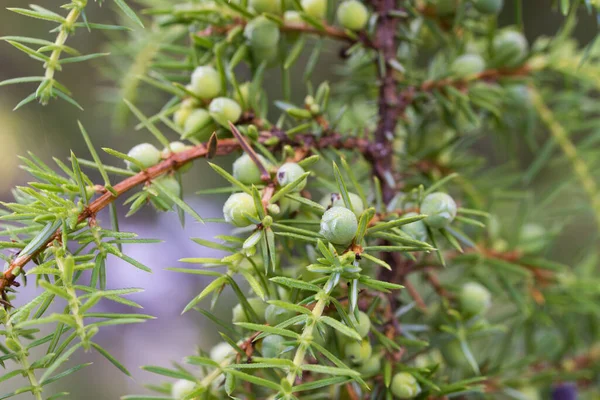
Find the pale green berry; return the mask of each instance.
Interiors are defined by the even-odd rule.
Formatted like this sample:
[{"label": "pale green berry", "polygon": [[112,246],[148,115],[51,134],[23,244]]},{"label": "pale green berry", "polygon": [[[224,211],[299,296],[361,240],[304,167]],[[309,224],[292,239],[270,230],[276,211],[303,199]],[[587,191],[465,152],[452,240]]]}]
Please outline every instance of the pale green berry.
[{"label": "pale green berry", "polygon": [[320,234],[324,236],[329,242],[340,245],[346,245],[350,243],[354,237],[358,228],[358,222],[354,213],[343,207],[333,207],[325,212],[322,217],[320,225]]},{"label": "pale green berry", "polygon": [[[233,176],[241,182],[248,185],[255,184],[259,184],[263,182],[261,178],[261,173],[259,168],[256,164],[248,154],[244,153],[243,155],[236,160],[233,164]],[[262,155],[256,155],[264,167],[268,168],[271,164]]]},{"label": "pale green berry", "polygon": [[261,13],[267,12],[270,13],[277,14],[281,13],[281,0],[249,0],[248,3],[256,12]]},{"label": "pale green berry", "polygon": [[497,64],[513,67],[517,66],[522,63],[528,51],[528,43],[526,38],[519,32],[512,30],[504,30],[497,34],[493,41],[492,45],[494,53],[494,59]]},{"label": "pale green berry", "polygon": [[541,252],[546,246],[548,242],[548,236],[545,228],[537,224],[532,223],[528,223],[523,225],[520,232],[519,249],[525,253],[529,254],[533,254]]},{"label": "pale green berry", "polygon": [[301,5],[305,13],[315,18],[320,19],[324,19],[327,11],[327,0],[301,0]]},{"label": "pale green berry", "polygon": [[462,0],[437,0],[435,6],[436,13],[441,16],[446,16],[451,15],[455,13],[462,2]]},{"label": "pale green berry", "polygon": [[[173,176],[162,176],[164,177],[157,178],[156,181],[167,192],[178,197],[180,196],[181,192],[181,187],[177,179]],[[160,204],[154,204],[162,208],[171,208],[174,203],[172,199],[161,190],[157,188],[154,189],[159,193],[158,197]]]},{"label": "pale green berry", "polygon": [[187,380],[181,379],[172,384],[171,391],[171,397],[175,400],[183,400],[186,396],[190,394],[195,390],[196,385],[194,382]]},{"label": "pale green berry", "polygon": [[381,373],[381,356],[377,354],[373,354],[372,356],[365,361],[358,367],[358,371],[364,376],[372,376]]},{"label": "pale green berry", "polygon": [[277,306],[273,304],[266,307],[265,314],[265,319],[268,324],[272,326],[275,326],[290,319],[295,316],[295,313],[293,312]]},{"label": "pale green berry", "polygon": [[258,215],[253,197],[246,193],[233,193],[224,204],[223,211],[225,221],[239,227],[245,227],[251,225],[253,222],[246,216],[249,215],[258,219]]},{"label": "pale green berry", "polygon": [[[293,182],[302,176],[305,172],[301,166],[296,163],[284,163],[278,170],[276,175],[278,182],[280,186],[284,186],[289,184]],[[304,179],[292,190],[298,192],[304,188],[306,184],[306,179]]]},{"label": "pale green berry", "polygon": [[455,339],[451,341],[444,344],[439,348],[442,355],[448,366],[455,368],[459,368],[463,369],[468,367],[469,365],[468,361],[465,356],[460,344],[459,340]]},{"label": "pale green berry", "polygon": [[415,377],[411,374],[407,372],[399,372],[394,375],[392,379],[391,388],[392,394],[396,397],[400,399],[411,399],[415,397],[420,394],[421,390],[420,386]]},{"label": "pale green berry", "polygon": [[288,214],[293,213],[299,210],[301,205],[302,204],[298,201],[286,197],[282,197],[279,201],[280,210],[282,214]]},{"label": "pale green berry", "polygon": [[233,100],[229,98],[223,97],[219,97],[212,100],[209,106],[209,112],[212,118],[218,123],[225,128],[229,129],[229,122],[234,123],[238,121],[242,114],[242,110],[238,103]]},{"label": "pale green berry", "polygon": [[371,326],[371,322],[369,316],[365,313],[361,311],[359,311],[358,316],[357,332],[358,332],[360,336],[364,338],[365,337],[369,334]]},{"label": "pale green berry", "polygon": [[514,84],[505,88],[506,97],[510,106],[517,108],[530,108],[532,104],[531,94],[529,89],[526,85],[518,84]]},{"label": "pale green berry", "polygon": [[303,24],[304,22],[302,18],[301,19],[301,15],[298,11],[294,11],[290,10],[291,11],[285,11],[284,14],[283,18],[286,23],[299,24]]},{"label": "pale green berry", "polygon": [[280,36],[279,28],[276,23],[263,16],[255,18],[247,24],[244,30],[244,35],[252,48],[269,49],[277,46]]},{"label": "pale green berry", "polygon": [[191,79],[190,91],[202,99],[211,99],[219,95],[222,89],[221,79],[220,75],[216,69],[210,66],[198,66],[192,74]]},{"label": "pale green berry", "polygon": [[[148,168],[153,166],[159,163],[161,159],[161,153],[156,147],[151,144],[147,143],[142,143],[135,146],[129,151],[127,155],[132,158],[138,161],[144,168]],[[126,161],[127,167],[131,170],[137,172],[140,170],[138,166],[132,162]]]},{"label": "pale green berry", "polygon": [[[407,234],[415,240],[424,241],[427,239],[428,235],[427,228],[423,220],[421,220],[406,224],[401,226],[401,230]],[[419,215],[414,212],[409,212],[404,215],[404,217],[411,217]]]},{"label": "pale green berry", "polygon": [[249,107],[250,91],[250,82],[245,82],[241,84],[240,84],[238,88],[239,88],[239,92],[235,89],[233,93],[233,98],[237,103],[241,105],[245,105],[245,107]]},{"label": "pale green berry", "polygon": [[452,197],[445,193],[439,192],[435,192],[426,196],[421,203],[420,210],[421,214],[424,214],[428,216],[423,221],[432,228],[443,228],[449,225],[454,219],[457,213],[457,206]]},{"label": "pale green berry", "polygon": [[360,1],[354,0],[347,0],[340,4],[337,10],[337,18],[339,22],[344,28],[352,30],[362,30],[366,25],[369,18],[369,13],[367,9]]},{"label": "pale green berry", "polygon": [[190,107],[185,107],[181,106],[173,115],[173,122],[179,127],[183,129],[187,120],[187,119],[194,109]]},{"label": "pale green berry", "polygon": [[487,14],[494,15],[500,13],[504,5],[504,0],[474,0],[473,5],[476,10],[483,14]]},{"label": "pale green berry", "polygon": [[350,341],[345,344],[344,349],[344,353],[349,360],[354,364],[360,364],[370,358],[372,354],[372,347],[368,339],[365,339],[359,342],[357,341]]},{"label": "pale green berry", "polygon": [[199,108],[194,110],[188,115],[183,128],[185,138],[192,137],[203,142],[208,141],[213,131],[213,121],[208,111],[201,108]]},{"label": "pale green berry", "polygon": [[[162,158],[167,158],[172,153],[178,153],[182,152],[191,148],[191,147],[182,142],[178,141],[174,141],[169,144],[169,147],[163,149],[161,153]],[[188,162],[180,167],[179,171],[183,172],[187,172],[192,166],[192,162]]]},{"label": "pale green berry", "polygon": [[286,339],[279,335],[269,335],[263,339],[262,344],[262,355],[266,358],[288,358],[292,356],[292,353],[288,351],[289,352],[281,353],[289,347],[289,345],[285,343]]},{"label": "pale green berry", "polygon": [[[264,320],[265,312],[267,305],[263,300],[257,297],[247,298],[248,303],[259,319],[262,323]],[[249,322],[246,314],[241,304],[237,304],[233,310],[233,317],[232,319],[234,323],[241,322]]]},{"label": "pale green berry", "polygon": [[479,74],[485,70],[485,62],[482,57],[476,54],[464,54],[455,59],[451,65],[450,70],[452,75],[461,78],[467,77]]},{"label": "pale green berry", "polygon": [[462,286],[459,296],[459,301],[462,311],[469,315],[478,315],[484,313],[491,305],[491,294],[487,288],[476,282],[469,282]]},{"label": "pale green berry", "polygon": [[[325,196],[320,202],[321,205],[325,207],[346,207],[343,199],[340,193],[332,193]],[[356,193],[348,192],[349,199],[355,214],[358,218],[364,211],[364,204],[361,198]]]},{"label": "pale green berry", "polygon": [[227,357],[233,354],[234,350],[232,346],[227,342],[220,342],[211,349],[210,354],[210,358],[214,361],[218,363],[222,363]]}]

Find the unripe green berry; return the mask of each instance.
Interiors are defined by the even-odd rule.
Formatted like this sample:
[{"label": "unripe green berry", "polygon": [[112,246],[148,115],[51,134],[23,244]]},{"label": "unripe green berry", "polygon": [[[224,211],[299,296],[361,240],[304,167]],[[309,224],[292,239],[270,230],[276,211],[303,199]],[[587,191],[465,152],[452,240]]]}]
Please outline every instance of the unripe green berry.
[{"label": "unripe green berry", "polygon": [[249,0],[248,3],[256,12],[261,13],[267,12],[270,13],[277,14],[281,13],[281,0]]},{"label": "unripe green berry", "polygon": [[[253,184],[258,184],[262,183],[261,174],[260,169],[248,154],[245,153],[237,159],[233,164],[233,176],[241,182],[248,185]],[[262,156],[261,155],[257,155],[262,165],[268,168],[270,165],[269,161]]]},{"label": "unripe green berry", "polygon": [[494,61],[498,64],[510,67],[518,66],[523,60],[527,54],[528,50],[528,43],[525,37],[519,32],[512,30],[504,30],[497,34],[493,41],[492,45],[494,53]]},{"label": "unripe green berry", "polygon": [[365,339],[359,342],[355,341],[351,341],[345,344],[344,349],[344,353],[349,360],[354,364],[361,364],[372,356],[372,347],[368,339]]},{"label": "unripe green berry", "polygon": [[[427,228],[423,220],[421,220],[406,224],[401,226],[401,230],[416,240],[423,241],[427,239],[428,235]],[[404,217],[411,217],[419,215],[414,212],[409,212],[404,215]]]},{"label": "unripe green berry", "polygon": [[235,89],[233,93],[233,98],[237,103],[241,105],[245,105],[245,107],[249,107],[249,102],[250,96],[249,98],[250,90],[250,82],[245,82],[241,84],[240,84],[238,88],[239,88],[239,92]]},{"label": "unripe green berry", "polygon": [[491,294],[487,288],[476,282],[470,282],[463,285],[459,297],[459,301],[462,311],[469,315],[478,315],[483,313],[491,306]]},{"label": "unripe green berry", "polygon": [[481,13],[484,14],[494,15],[500,13],[504,5],[504,0],[474,0],[473,3],[474,8]]},{"label": "unripe green berry", "polygon": [[301,0],[301,5],[305,13],[315,18],[320,19],[324,19],[327,11],[327,0]]},{"label": "unripe green berry", "polygon": [[362,338],[366,337],[369,333],[371,326],[371,322],[369,316],[365,313],[359,310],[358,317],[357,331]]},{"label": "unripe green berry", "polygon": [[396,397],[400,399],[411,399],[415,397],[420,394],[421,390],[420,386],[415,377],[411,374],[407,372],[399,372],[394,375],[392,379],[391,387],[392,394]]},{"label": "unripe green berry", "polygon": [[255,218],[258,218],[258,214],[255,205],[253,197],[246,193],[233,193],[224,204],[223,211],[225,221],[239,227],[245,227],[251,225],[252,223],[245,214],[247,214]]},{"label": "unripe green berry", "polygon": [[529,89],[526,85],[520,84],[513,84],[505,88],[506,97],[509,105],[517,109],[530,108],[532,104],[531,94]]},{"label": "unripe green berry", "polygon": [[548,242],[548,237],[545,228],[537,224],[532,223],[528,223],[523,225],[520,232],[520,238],[518,246],[521,251],[528,254],[533,254],[541,252],[546,246]]},{"label": "unripe green berry", "polygon": [[[178,181],[174,176],[162,176],[164,177],[157,178],[156,181],[165,191],[178,197],[180,196],[181,192],[181,186]],[[159,193],[158,198],[161,202],[158,204],[154,203],[161,208],[166,207],[167,209],[172,207],[174,203],[168,196],[159,189],[157,187],[155,190]]]},{"label": "unripe green berry", "polygon": [[283,18],[286,23],[299,24],[303,24],[304,22],[299,12],[290,10],[291,11],[285,11],[284,14]]},{"label": "unripe green berry", "polygon": [[[259,319],[262,323],[264,320],[265,312],[267,305],[263,300],[257,297],[247,298],[248,303]],[[234,323],[241,322],[248,322],[248,319],[244,310],[241,304],[237,304],[233,310],[233,315],[232,319]]]},{"label": "unripe green berry", "polygon": [[[128,156],[138,161],[144,168],[148,168],[157,164],[160,162],[161,156],[160,151],[156,147],[151,144],[147,143],[142,143],[135,146],[128,152]],[[138,166],[126,160],[127,167],[131,170],[136,172],[140,171],[139,170]]]},{"label": "unripe green berry", "polygon": [[232,346],[227,342],[220,342],[211,349],[210,354],[210,358],[214,361],[218,363],[222,363],[228,356],[232,354],[234,350]]},{"label": "unripe green berry", "polygon": [[352,30],[360,30],[364,28],[368,21],[369,13],[367,9],[360,1],[354,0],[348,0],[341,3],[338,8],[336,13],[338,21],[344,28]]},{"label": "unripe green berry", "polygon": [[[278,170],[276,174],[279,185],[282,186],[288,185],[296,180],[305,173],[304,169],[296,163],[284,163]],[[299,192],[304,188],[306,184],[306,179],[305,179],[297,185],[292,191]]]},{"label": "unripe green berry", "polygon": [[195,390],[196,385],[194,382],[187,380],[181,379],[172,384],[171,391],[171,397],[175,400],[183,400],[184,398]]},{"label": "unripe green berry", "polygon": [[173,122],[179,127],[183,129],[187,120],[187,119],[192,112],[194,108],[181,106],[173,115]]},{"label": "unripe green berry", "polygon": [[372,356],[365,361],[358,367],[358,371],[364,376],[372,376],[381,373],[381,356],[377,354],[373,354]]},{"label": "unripe green berry", "polygon": [[444,344],[439,348],[442,355],[448,366],[454,368],[466,369],[469,365],[468,361],[465,356],[458,339],[455,339],[451,341]]},{"label": "unripe green berry", "polygon": [[451,65],[450,70],[452,75],[461,78],[472,76],[480,73],[485,70],[485,62],[482,57],[476,54],[464,54],[455,59]]},{"label": "unripe green berry", "polygon": [[[169,147],[163,149],[161,153],[162,158],[166,158],[172,153],[179,153],[189,149],[191,147],[182,142],[178,141],[174,141],[169,144]],[[179,168],[179,171],[183,172],[187,172],[192,166],[192,162],[188,162]]]},{"label": "unripe green berry", "polygon": [[340,245],[346,245],[350,243],[354,237],[358,228],[358,222],[354,213],[343,207],[333,207],[325,212],[322,217],[320,225],[320,234],[324,236],[329,242]]},{"label": "unripe green berry", "polygon": [[293,312],[277,306],[273,304],[266,307],[265,314],[265,319],[268,324],[272,326],[275,326],[290,319],[296,315]]},{"label": "unripe green berry", "polygon": [[284,197],[279,200],[279,202],[280,210],[282,214],[288,214],[293,213],[299,210],[301,205],[302,204],[298,201]]},{"label": "unripe green berry", "polygon": [[201,108],[192,110],[185,121],[183,129],[185,138],[192,137],[204,142],[209,140],[212,133],[213,121],[208,111]]},{"label": "unripe green berry", "polygon": [[276,23],[263,16],[255,18],[247,24],[244,30],[244,35],[250,45],[254,49],[269,49],[277,46],[280,36],[279,28]]},{"label": "unripe green berry", "polygon": [[421,203],[420,210],[421,214],[424,214],[428,216],[423,221],[432,228],[443,228],[449,225],[454,219],[457,213],[457,206],[452,197],[445,193],[439,192],[435,192],[426,196]]},{"label": "unripe green berry", "polygon": [[282,336],[273,334],[268,336],[263,339],[262,344],[262,355],[267,358],[282,358],[280,357],[288,358],[292,356],[291,352],[281,353],[289,346],[285,343],[286,339]]},{"label": "unripe green berry", "polygon": [[198,66],[192,74],[191,79],[190,91],[202,99],[211,99],[219,95],[222,89],[221,79],[220,75],[216,69],[210,66]]},{"label": "unripe green berry", "polygon": [[231,99],[224,97],[219,97],[212,100],[209,106],[209,112],[212,118],[218,123],[225,128],[229,129],[229,122],[234,123],[238,121],[242,114],[242,110],[238,103]]},{"label": "unripe green berry", "polygon": [[[340,193],[332,193],[325,196],[320,202],[321,205],[325,207],[345,207],[345,203]],[[348,191],[349,198],[353,208],[355,214],[358,218],[364,211],[364,205],[362,199],[356,194]]]}]

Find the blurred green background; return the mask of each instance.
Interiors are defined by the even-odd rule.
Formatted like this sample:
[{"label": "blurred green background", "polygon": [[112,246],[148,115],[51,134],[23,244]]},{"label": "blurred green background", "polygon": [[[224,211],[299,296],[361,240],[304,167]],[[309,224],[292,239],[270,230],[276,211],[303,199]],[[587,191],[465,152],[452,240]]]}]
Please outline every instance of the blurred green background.
[{"label": "blurred green background", "polygon": [[[211,256],[207,250],[194,246],[189,237],[209,237],[227,228],[212,225],[206,226],[190,223],[182,231],[174,213],[159,215],[147,209],[127,221],[122,229],[137,232],[140,236],[166,239],[162,245],[128,247],[124,251],[150,266],[155,271],[151,276],[118,262],[109,265],[109,286],[114,287],[143,287],[147,292],[131,298],[145,306],[143,312],[159,317],[140,326],[114,327],[101,331],[98,341],[120,359],[132,373],[133,379],[127,378],[96,353],[79,354],[73,362],[93,362],[95,363],[52,388],[54,392],[70,390],[74,399],[109,400],[125,394],[143,392],[141,385],[155,378],[137,367],[144,364],[167,365],[171,360],[178,361],[195,351],[196,346],[207,348],[219,338],[213,325],[202,326],[207,322],[200,315],[191,313],[180,316],[181,309],[204,285],[201,279],[184,277],[162,271],[166,267],[175,265],[178,258],[189,256]],[[32,85],[0,86],[0,199],[8,200],[12,186],[26,184],[30,177],[19,169],[18,155],[31,151],[49,163],[53,156],[65,160],[72,149],[79,157],[88,158],[88,152],[77,128],[76,120],[82,120],[97,148],[107,146],[125,152],[135,144],[150,139],[149,133],[130,129],[115,129],[111,119],[114,105],[101,100],[119,101],[118,92],[110,89],[113,85],[102,72],[108,60],[98,59],[93,61],[67,65],[57,78],[73,91],[73,95],[86,110],[82,112],[62,101],[54,101],[46,107],[32,103],[15,112],[10,110],[35,89]],[[0,0],[0,36],[17,34],[51,39],[51,24],[26,18],[7,11],[5,7],[24,7],[23,1]],[[542,34],[554,34],[563,18],[550,10],[549,0],[527,0],[524,16],[527,35],[532,38]],[[5,42],[0,42],[0,81],[11,78],[41,74],[41,64],[32,60]],[[97,31],[90,33],[82,29],[67,43],[88,53],[106,51],[107,36]],[[88,17],[92,22],[117,23],[109,1],[101,8],[90,1]],[[596,23],[592,17],[582,14],[575,33],[581,42],[587,42],[597,33]],[[218,216],[221,203],[211,198],[195,198],[188,200],[206,216]],[[196,190],[210,183],[206,177],[216,174],[202,174],[205,170],[197,163],[192,173],[186,175],[187,186]],[[323,56],[316,74],[318,80],[335,78],[330,68],[336,58],[336,52],[331,52],[329,61]],[[506,0],[507,6],[502,16],[503,25],[511,24],[514,19],[513,0]],[[155,93],[144,106],[148,113],[157,109],[164,100],[159,93]],[[40,5],[59,12],[60,1],[46,0]],[[5,393],[14,388],[13,384],[2,383],[0,392]],[[35,287],[24,288],[24,297],[32,295]],[[231,310],[231,305],[225,300],[220,303],[224,310]],[[267,84],[276,86],[278,79],[267,79]],[[104,160],[112,162],[107,155]]]}]

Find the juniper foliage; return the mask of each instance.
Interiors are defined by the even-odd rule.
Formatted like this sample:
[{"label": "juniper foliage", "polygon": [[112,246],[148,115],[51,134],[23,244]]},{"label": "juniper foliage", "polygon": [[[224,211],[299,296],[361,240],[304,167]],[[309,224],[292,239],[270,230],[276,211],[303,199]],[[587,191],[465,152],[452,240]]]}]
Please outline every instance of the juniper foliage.
[{"label": "juniper foliage", "polygon": [[[95,23],[86,0],[65,3],[62,14],[36,5],[8,10],[55,24],[52,39],[8,36],[1,38],[43,65],[43,76],[13,78],[0,84],[40,83],[16,108],[38,99],[44,105],[56,97],[78,106],[70,91],[57,80],[66,63],[90,62],[106,53],[83,54],[68,45],[71,35],[87,28],[113,31],[108,71],[120,85],[114,126],[133,115],[150,135],[139,147],[102,149],[116,160],[109,165],[102,161],[83,125],[78,124],[90,154],[49,165],[31,153],[21,161],[35,181],[14,189],[14,202],[5,203],[1,216],[5,268],[0,280],[1,308],[0,383],[22,376],[27,385],[0,398],[59,398],[69,393],[52,394],[51,384],[88,366],[67,363],[75,351],[97,351],[127,375],[129,370],[94,340],[100,330],[153,318],[135,311],[120,314],[95,311],[97,303],[110,301],[136,308],[141,306],[126,297],[142,289],[106,287],[111,261],[115,256],[146,272],[152,269],[124,253],[121,245],[155,243],[119,229],[116,204],[127,204],[130,215],[151,204],[158,211],[176,211],[183,223],[186,214],[201,223],[230,223],[236,229],[213,240],[193,239],[200,247],[222,250],[226,256],[183,259],[190,267],[171,270],[212,279],[182,310],[201,313],[221,335],[224,343],[188,356],[184,365],[142,367],[164,378],[164,383],[149,386],[157,395],[127,395],[123,399],[423,399],[546,399],[557,384],[574,381],[582,398],[600,397],[599,250],[600,204],[597,117],[600,65],[600,52],[594,43],[582,47],[571,37],[579,12],[597,14],[596,1],[556,0],[555,9],[565,17],[555,35],[527,43],[518,11],[511,27],[497,26],[503,0],[344,0],[257,0],[139,1],[139,15],[123,0],[112,1],[124,21],[122,26]],[[209,219],[185,202],[180,177],[193,165],[207,162],[222,179],[221,186],[201,191],[198,195],[229,194],[223,218]],[[572,243],[568,261],[560,258],[554,248],[565,243],[561,231],[586,220],[595,221],[592,233]],[[320,61],[322,53],[339,48],[338,83],[316,82],[315,71],[332,67]],[[230,322],[213,312],[225,288],[231,288],[239,300]],[[149,117],[141,111],[139,93],[150,90],[170,98]],[[33,299],[22,298],[17,288],[28,281],[40,289]],[[277,94],[264,89],[274,70],[282,77]],[[502,163],[491,163],[477,148],[487,142]],[[559,177],[557,186],[534,185],[546,173]],[[219,156],[239,155],[234,165],[221,163]],[[104,208],[110,208],[110,222],[95,218]],[[98,171],[104,181],[92,182],[87,171]],[[47,311],[52,303],[64,306],[62,314]]]}]

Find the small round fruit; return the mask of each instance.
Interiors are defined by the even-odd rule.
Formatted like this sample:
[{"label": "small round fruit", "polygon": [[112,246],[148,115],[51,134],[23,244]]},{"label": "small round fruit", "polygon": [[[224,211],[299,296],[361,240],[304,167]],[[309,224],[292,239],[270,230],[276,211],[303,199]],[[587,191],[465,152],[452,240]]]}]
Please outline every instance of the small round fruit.
[{"label": "small round fruit", "polygon": [[461,78],[463,78],[479,74],[485,70],[485,62],[482,57],[476,54],[464,54],[455,59],[451,65],[450,70],[452,75]]},{"label": "small round fruit", "polygon": [[223,211],[225,221],[239,227],[245,227],[251,225],[252,221],[246,216],[246,214],[258,219],[258,216],[253,197],[246,193],[233,193],[224,204]]},{"label": "small round fruit", "polygon": [[364,376],[371,376],[377,374],[381,372],[381,356],[377,354],[373,354],[372,356],[365,361],[358,367],[358,371]]},{"label": "small round fruit", "polygon": [[[169,144],[169,147],[164,148],[161,153],[162,158],[167,158],[172,153],[179,153],[189,149],[191,147],[180,141],[174,141]],[[179,171],[183,172],[187,172],[192,166],[192,162],[188,162],[179,168]]]},{"label": "small round fruit", "polygon": [[291,352],[281,353],[289,346],[285,343],[286,339],[279,335],[272,334],[264,338],[262,342],[262,355],[266,358],[281,358],[282,356],[286,358],[291,357]]},{"label": "small round fruit", "polygon": [[249,0],[248,3],[256,12],[260,13],[269,12],[267,13],[280,14],[281,12],[281,0]]},{"label": "small round fruit", "polygon": [[463,285],[459,295],[459,301],[462,311],[470,315],[478,315],[484,313],[491,305],[491,294],[487,288],[476,282],[470,282]]},{"label": "small round fruit", "polygon": [[391,388],[392,394],[396,397],[400,399],[411,399],[417,396],[421,391],[420,386],[416,379],[412,374],[405,372],[399,372],[393,376],[391,384]]},{"label": "small round fruit", "polygon": [[211,99],[219,95],[222,89],[221,79],[220,75],[216,69],[210,66],[198,66],[192,74],[191,79],[190,91],[202,99]]},{"label": "small round fruit", "polygon": [[[161,153],[156,147],[151,144],[147,143],[142,143],[135,146],[129,151],[127,155],[132,158],[138,161],[142,165],[144,169],[155,165],[159,163],[161,158]],[[131,170],[137,172],[140,170],[138,166],[132,162],[126,161],[127,167]]]},{"label": "small round fruit", "polygon": [[[248,303],[259,319],[262,323],[264,320],[265,312],[267,305],[263,300],[257,297],[247,298]],[[237,304],[233,310],[233,315],[232,319],[234,323],[241,322],[249,322],[246,314],[241,304]]]},{"label": "small round fruit", "polygon": [[209,112],[211,117],[218,123],[225,128],[229,129],[229,122],[234,123],[238,121],[242,114],[242,110],[238,103],[233,100],[229,98],[223,97],[219,97],[212,100],[209,106]]},{"label": "small round fruit", "polygon": [[493,41],[492,45],[494,53],[494,59],[497,64],[513,67],[518,66],[523,60],[527,54],[528,50],[528,43],[525,37],[519,32],[512,30],[504,30],[497,34]]},{"label": "small round fruit", "polygon": [[[428,235],[427,228],[423,220],[421,220],[406,224],[401,226],[401,230],[416,240],[423,241],[427,239]],[[406,217],[411,217],[419,215],[414,212],[410,212],[403,215]]]},{"label": "small round fruit", "polygon": [[[178,197],[180,196],[181,192],[181,187],[177,179],[173,176],[162,176],[164,177],[157,178],[155,182],[157,183],[169,193]],[[155,190],[159,193],[158,198],[160,199],[161,205],[166,206],[166,208],[171,208],[174,204],[173,200],[164,193],[159,189],[155,187]]]},{"label": "small round fruit", "polygon": [[[259,184],[263,182],[261,178],[261,174],[260,170],[256,164],[248,154],[244,153],[243,155],[236,160],[233,164],[233,176],[241,182],[248,185],[253,184]],[[263,156],[257,155],[262,165],[268,168],[270,164]]]},{"label": "small round fruit", "polygon": [[423,221],[432,228],[443,228],[449,225],[454,219],[457,213],[457,206],[452,197],[445,193],[439,192],[435,192],[426,196],[421,203],[420,210],[421,214],[424,214],[428,216]]},{"label": "small round fruit", "polygon": [[183,129],[187,120],[187,119],[192,112],[194,108],[181,106],[180,107],[173,115],[173,122],[179,127]]},{"label": "small round fruit", "polygon": [[304,22],[299,12],[290,10],[291,11],[285,11],[283,16],[284,22],[288,23],[297,24],[304,24]]},{"label": "small round fruit", "polygon": [[193,137],[201,141],[208,141],[212,133],[212,129],[210,129],[212,124],[212,119],[208,111],[202,108],[198,108],[193,110],[188,116],[183,127],[184,137]]},{"label": "small round fruit", "polygon": [[220,364],[231,354],[232,354],[234,350],[232,346],[227,342],[220,342],[211,349],[210,354],[210,358],[214,361]]},{"label": "small round fruit", "polygon": [[358,228],[358,222],[354,213],[343,207],[333,207],[325,212],[322,217],[320,225],[320,234],[324,236],[329,242],[340,245],[346,245],[350,243],[354,237]]},{"label": "small round fruit", "polygon": [[275,326],[290,319],[296,315],[293,312],[277,306],[273,304],[266,307],[265,314],[265,319],[268,324],[272,326]]},{"label": "small round fruit", "polygon": [[506,97],[510,106],[517,108],[523,108],[527,109],[531,107],[532,103],[531,94],[529,89],[526,85],[520,84],[514,84],[505,88]]},{"label": "small round fruit", "polygon": [[194,382],[187,380],[181,379],[172,384],[171,391],[171,397],[175,400],[183,400],[184,398],[195,390],[196,385]]},{"label": "small round fruit", "polygon": [[[289,184],[293,182],[302,176],[305,172],[301,166],[296,163],[284,163],[278,170],[276,176],[277,176],[277,180],[280,186],[284,186]],[[306,185],[306,178],[293,189],[294,192],[298,192],[302,190]]]},{"label": "small round fruit", "polygon": [[500,13],[504,5],[504,0],[474,0],[473,5],[476,10],[483,14],[495,15]]},{"label": "small round fruit", "polygon": [[365,338],[368,334],[370,330],[371,326],[371,322],[369,316],[365,313],[359,310],[358,317],[357,331],[361,337]]},{"label": "small round fruit", "polygon": [[447,365],[452,368],[457,368],[464,369],[469,367],[469,363],[465,356],[460,343],[458,339],[454,339],[451,341],[446,343],[439,347],[441,353]]},{"label": "small round fruit", "polygon": [[372,353],[372,347],[368,339],[365,339],[359,342],[355,341],[351,341],[347,343],[344,347],[344,353],[349,360],[354,364],[361,364],[371,357]]},{"label": "small round fruit", "polygon": [[310,16],[319,19],[324,19],[327,11],[327,0],[301,0],[301,5],[304,11]]},{"label": "small round fruit", "polygon": [[[340,193],[332,193],[327,195],[321,200],[320,204],[325,207],[345,207],[345,203]],[[359,217],[364,211],[364,205],[362,199],[356,194],[348,191],[349,199],[353,209],[356,216]]]},{"label": "small round fruit", "polygon": [[347,0],[340,4],[337,10],[337,19],[344,28],[352,30],[360,30],[364,28],[368,22],[369,14],[367,9],[360,1],[354,0]]},{"label": "small round fruit", "polygon": [[250,96],[249,98],[250,90],[250,82],[245,82],[239,85],[239,93],[236,89],[235,91],[234,89],[233,98],[238,104],[242,105],[242,103],[245,107],[249,107],[249,102]]},{"label": "small round fruit", "polygon": [[252,49],[271,49],[277,46],[280,36],[279,28],[276,23],[263,16],[255,18],[247,24],[244,30],[244,35]]},{"label": "small round fruit", "polygon": [[520,238],[518,246],[521,251],[528,254],[533,254],[541,252],[546,246],[548,242],[548,237],[545,228],[537,224],[532,223],[528,223],[523,225],[520,232]]}]

